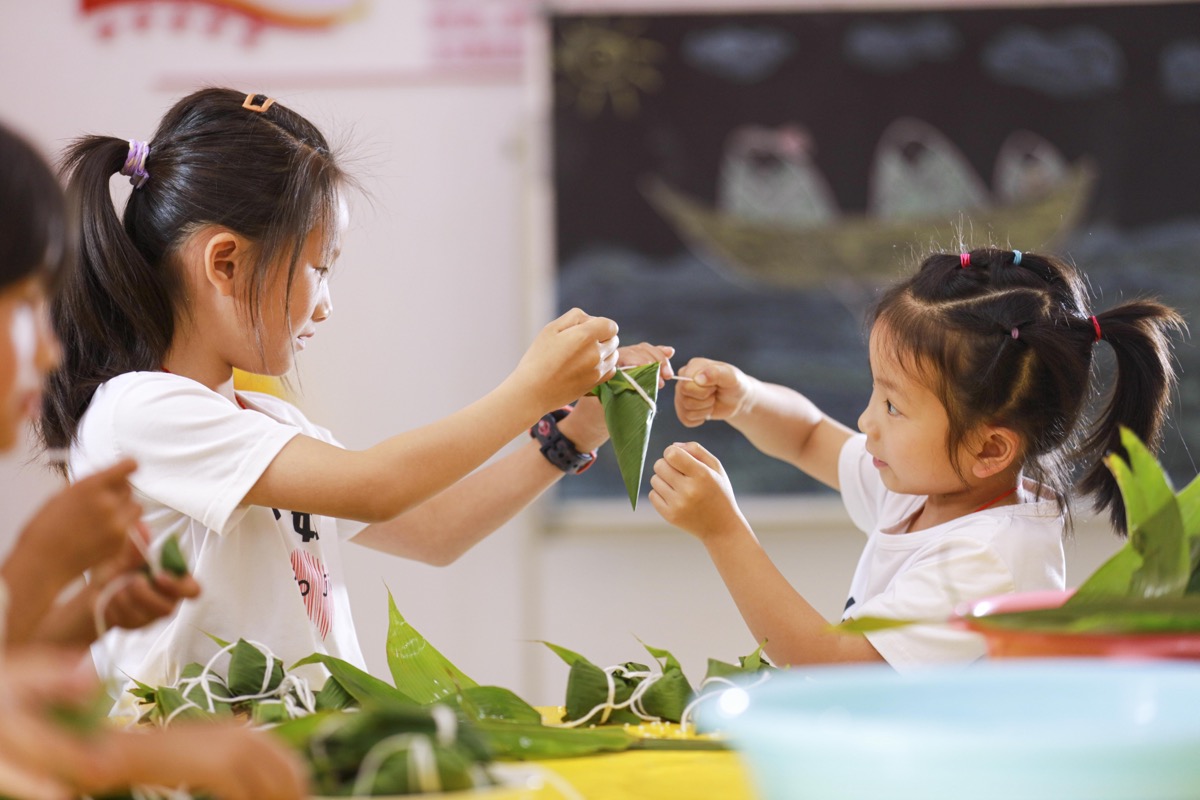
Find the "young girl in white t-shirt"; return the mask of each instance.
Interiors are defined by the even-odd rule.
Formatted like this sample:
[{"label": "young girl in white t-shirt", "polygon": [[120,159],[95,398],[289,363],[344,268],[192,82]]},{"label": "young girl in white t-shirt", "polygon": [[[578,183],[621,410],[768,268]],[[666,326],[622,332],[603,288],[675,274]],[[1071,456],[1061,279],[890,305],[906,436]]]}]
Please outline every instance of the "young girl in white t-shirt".
[{"label": "young girl in white t-shirt", "polygon": [[[328,277],[347,223],[343,193],[348,181],[322,134],[306,119],[271,98],[212,88],[184,97],[168,111],[149,143],[98,136],[80,138],[65,154],[64,166],[82,232],[79,268],[68,273],[52,314],[64,349],[63,365],[51,376],[41,431],[49,447],[69,446],[72,476],[128,455],[139,465],[130,479],[155,539],[174,533],[205,592],[160,625],[113,637],[109,649],[116,661],[101,668],[155,685],[173,684],[189,662],[207,662],[218,648],[211,637],[260,641],[288,664],[319,651],[364,667],[341,571],[339,544],[348,539],[392,554],[446,564],[503,523],[566,473],[583,471],[606,434],[599,404],[591,399],[561,421],[555,412],[613,374],[619,358],[664,363],[671,349],[643,345],[619,354],[616,323],[573,309],[544,327],[509,377],[480,400],[436,422],[359,451],[348,450],[284,399],[233,389],[233,369],[283,376],[332,309]],[[120,171],[134,185],[120,219],[109,195],[109,179]],[[485,470],[476,469],[531,426],[540,435]]]},{"label": "young girl in white t-shirt", "polygon": [[[840,492],[853,523],[868,534],[842,617],[873,616],[921,620],[946,620],[960,603],[1002,593],[1064,588],[1063,536],[1073,463],[1086,469],[1078,486],[1124,532],[1124,510],[1114,479],[1100,459],[1108,452],[1120,451],[1119,426],[1127,426],[1153,447],[1158,441],[1174,379],[1168,337],[1184,324],[1176,312],[1153,301],[1132,301],[1098,314],[1091,311],[1080,274],[1055,257],[995,249],[978,250],[929,256],[914,275],[887,290],[873,312],[869,344],[873,391],[855,434],[794,390],[754,380],[730,364],[694,358],[679,373],[694,380],[676,385],[676,411],[687,427],[724,419],[763,452],[786,461]],[[851,637],[830,631],[827,621],[788,583],[763,550],[735,502],[729,480],[716,457],[695,442],[670,446],[655,466],[650,501],[665,519],[702,540],[755,638],[778,664],[802,664],[884,660],[898,669],[939,662],[967,662],[984,654],[979,636],[940,625],[915,625]],[[1108,402],[1095,420],[1085,420],[1085,405],[1093,390],[1093,350],[1102,339],[1114,349],[1117,368]]]},{"label": "young girl in white t-shirt", "polygon": [[[142,574],[146,564],[131,538],[141,510],[126,479],[136,466],[126,459],[53,495],[21,532],[0,564],[0,771],[0,796],[25,800],[110,795],[141,785],[181,787],[228,800],[299,800],[309,796],[306,772],[297,754],[272,737],[239,723],[180,723],[167,730],[136,732],[99,727],[82,736],[76,726],[64,725],[64,710],[76,706],[84,715],[101,687],[79,666],[96,634],[96,614],[105,627],[133,627],[169,613],[179,600],[200,591],[193,578]],[[45,304],[72,255],[64,197],[52,171],[30,144],[0,123],[0,289],[0,451],[9,451],[20,439],[26,419],[36,413],[43,380],[58,358],[59,346],[51,330]],[[92,571],[88,584],[64,599],[59,595],[86,570]]]}]

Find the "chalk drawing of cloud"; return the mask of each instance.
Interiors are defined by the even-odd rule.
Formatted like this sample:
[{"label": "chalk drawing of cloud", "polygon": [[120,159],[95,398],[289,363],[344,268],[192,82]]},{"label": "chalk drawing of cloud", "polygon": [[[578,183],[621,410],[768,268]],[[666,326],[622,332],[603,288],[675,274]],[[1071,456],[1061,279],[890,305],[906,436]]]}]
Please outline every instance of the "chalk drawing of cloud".
[{"label": "chalk drawing of cloud", "polygon": [[1016,26],[1003,32],[984,48],[982,58],[983,67],[997,81],[1036,90],[1059,98],[1095,96],[1119,88],[1124,78],[1125,60],[1118,43],[1101,31],[1085,25],[1051,33]]},{"label": "chalk drawing of cloud", "polygon": [[1160,78],[1164,94],[1173,101],[1182,103],[1189,102],[1200,102],[1200,39],[1175,41],[1165,47],[1160,57]]},{"label": "chalk drawing of cloud", "polygon": [[844,44],[844,52],[847,60],[869,70],[880,72],[901,72],[924,62],[949,60],[961,49],[961,39],[955,28],[943,18],[930,16],[905,24],[863,23],[856,25],[848,32]]},{"label": "chalk drawing of cloud", "polygon": [[737,83],[750,84],[760,82],[768,77],[796,51],[796,42],[790,34],[781,30],[764,27],[725,26],[687,34],[683,46],[684,60],[697,69]]}]

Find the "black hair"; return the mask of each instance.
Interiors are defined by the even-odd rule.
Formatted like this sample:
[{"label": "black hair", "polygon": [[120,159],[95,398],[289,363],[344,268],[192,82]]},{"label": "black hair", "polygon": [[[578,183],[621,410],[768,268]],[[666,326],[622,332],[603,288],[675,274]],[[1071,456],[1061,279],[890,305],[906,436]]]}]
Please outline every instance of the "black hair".
[{"label": "black hair", "polygon": [[92,135],[75,140],[63,157],[68,203],[79,219],[79,257],[65,275],[50,309],[63,350],[62,365],[49,376],[40,428],[47,447],[68,447],[97,387],[125,372],[160,369],[175,334],[176,321],[188,314],[177,254],[189,236],[209,225],[220,226],[248,239],[254,248],[253,276],[246,286],[244,299],[261,348],[259,300],[275,269],[286,263],[288,297],[307,235],[321,225],[329,231],[337,218],[339,193],[347,180],[324,136],[311,122],[279,103],[223,88],[205,88],[181,99],[165,114],[150,142],[144,166],[150,177],[131,192],[120,219],[110,196],[109,179],[121,170],[132,149],[128,140]]},{"label": "black hair", "polygon": [[[1115,530],[1126,534],[1125,508],[1114,478],[1101,459],[1111,451],[1126,456],[1120,441],[1120,427],[1128,427],[1152,449],[1157,449],[1176,378],[1171,351],[1171,335],[1184,331],[1184,320],[1175,310],[1150,299],[1133,300],[1103,312],[1092,312],[1083,276],[1070,264],[1050,256],[987,248],[963,254],[934,254],[925,259],[915,274],[886,291],[870,319],[887,327],[888,341],[904,364],[923,377],[945,407],[949,418],[948,449],[953,455],[970,431],[985,423],[1016,431],[1024,443],[1019,466],[1026,475],[1056,492],[1064,510],[1074,477],[1074,465],[1083,465],[1077,490],[1093,499],[1096,511],[1108,511]],[[1115,353],[1116,372],[1103,407],[1089,420],[1088,405],[1095,389],[1094,347],[1102,338]]]},{"label": "black hair", "polygon": [[35,148],[19,135],[0,124],[0,262],[0,288],[4,288],[38,274],[51,284],[69,256],[69,240],[65,206],[61,188],[52,170]]}]

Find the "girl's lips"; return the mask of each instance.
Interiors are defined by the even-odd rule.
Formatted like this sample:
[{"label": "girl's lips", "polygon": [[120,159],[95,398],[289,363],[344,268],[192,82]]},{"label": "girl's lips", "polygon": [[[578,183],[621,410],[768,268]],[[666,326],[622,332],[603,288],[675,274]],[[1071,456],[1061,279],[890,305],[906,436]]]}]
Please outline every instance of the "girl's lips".
[{"label": "girl's lips", "polygon": [[873,457],[873,465],[878,469],[882,469],[888,466],[887,462],[882,461],[879,458]]}]

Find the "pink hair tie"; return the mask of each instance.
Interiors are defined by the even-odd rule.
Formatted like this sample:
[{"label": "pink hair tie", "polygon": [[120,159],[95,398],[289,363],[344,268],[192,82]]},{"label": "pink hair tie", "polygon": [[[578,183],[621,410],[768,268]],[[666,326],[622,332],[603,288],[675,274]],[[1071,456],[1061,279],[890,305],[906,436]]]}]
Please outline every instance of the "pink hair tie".
[{"label": "pink hair tie", "polygon": [[1099,342],[1102,337],[1101,327],[1096,316],[1094,315],[1089,318],[1093,326],[1095,337],[1093,343]]},{"label": "pink hair tie", "polygon": [[966,268],[970,266],[970,259],[971,257],[969,252],[964,252],[960,254],[960,268]]}]

